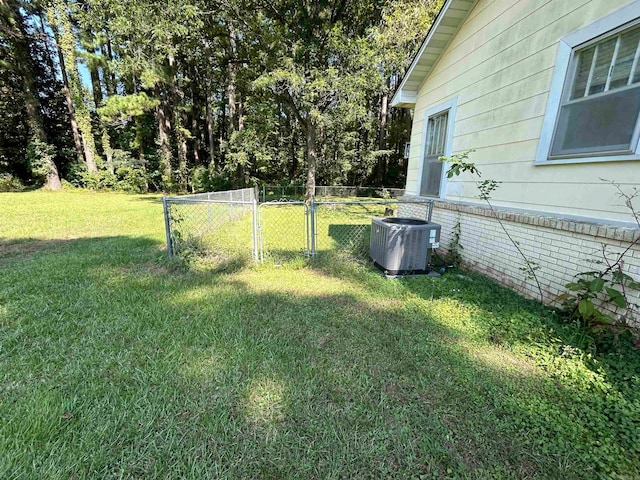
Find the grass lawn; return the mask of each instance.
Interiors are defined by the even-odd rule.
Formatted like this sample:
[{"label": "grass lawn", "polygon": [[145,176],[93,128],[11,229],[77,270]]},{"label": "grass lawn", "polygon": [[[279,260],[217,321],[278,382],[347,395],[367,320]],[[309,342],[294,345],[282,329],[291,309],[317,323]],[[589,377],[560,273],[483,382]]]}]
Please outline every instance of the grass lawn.
[{"label": "grass lawn", "polygon": [[367,267],[355,264],[325,265],[318,268],[226,265],[213,268],[177,269],[164,260],[164,228],[160,197],[78,192],[0,194],[0,478],[319,478],[640,478],[640,353],[625,347],[607,355],[595,354],[591,338],[557,322],[556,314],[475,274],[451,271],[440,279],[420,277],[386,281]]}]

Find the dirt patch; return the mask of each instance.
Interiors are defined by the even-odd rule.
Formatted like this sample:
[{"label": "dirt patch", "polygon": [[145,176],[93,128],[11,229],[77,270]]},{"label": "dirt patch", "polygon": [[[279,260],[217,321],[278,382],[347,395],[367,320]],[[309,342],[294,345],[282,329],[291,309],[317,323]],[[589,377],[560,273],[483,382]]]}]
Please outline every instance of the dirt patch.
[{"label": "dirt patch", "polygon": [[53,239],[47,240],[31,239],[9,240],[0,240],[0,260],[19,258],[27,258],[39,252],[43,251],[56,249],[65,244],[75,240],[75,238],[69,239]]}]

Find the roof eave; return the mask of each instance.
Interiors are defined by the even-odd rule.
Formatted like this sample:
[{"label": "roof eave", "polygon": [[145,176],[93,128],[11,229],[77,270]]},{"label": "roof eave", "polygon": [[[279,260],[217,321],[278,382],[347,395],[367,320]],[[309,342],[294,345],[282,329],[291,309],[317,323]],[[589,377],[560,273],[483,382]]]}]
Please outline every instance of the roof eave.
[{"label": "roof eave", "polygon": [[413,108],[416,102],[418,91],[420,87],[453,39],[477,2],[477,0],[446,0],[433,23],[426,37],[392,98],[390,103],[392,107],[403,108]]}]

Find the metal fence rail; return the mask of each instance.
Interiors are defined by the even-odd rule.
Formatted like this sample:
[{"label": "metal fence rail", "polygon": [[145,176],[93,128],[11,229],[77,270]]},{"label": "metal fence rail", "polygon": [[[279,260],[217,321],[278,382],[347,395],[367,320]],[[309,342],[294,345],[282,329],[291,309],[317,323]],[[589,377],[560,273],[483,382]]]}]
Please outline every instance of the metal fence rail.
[{"label": "metal fence rail", "polygon": [[168,256],[206,255],[226,259],[233,257],[250,257],[257,262],[280,264],[301,259],[305,260],[336,255],[360,258],[368,258],[372,218],[396,216],[411,211],[411,216],[430,221],[434,201],[421,199],[318,200],[307,203],[300,201],[267,202],[258,204],[255,189],[242,190],[163,198]]},{"label": "metal fence rail", "polygon": [[[352,198],[361,197],[394,199],[404,195],[404,189],[383,187],[338,186],[316,186],[315,191],[315,198],[319,199],[342,198]],[[300,201],[304,200],[305,192],[305,187],[301,185],[262,185],[260,188],[260,198],[261,202],[277,201]]]}]

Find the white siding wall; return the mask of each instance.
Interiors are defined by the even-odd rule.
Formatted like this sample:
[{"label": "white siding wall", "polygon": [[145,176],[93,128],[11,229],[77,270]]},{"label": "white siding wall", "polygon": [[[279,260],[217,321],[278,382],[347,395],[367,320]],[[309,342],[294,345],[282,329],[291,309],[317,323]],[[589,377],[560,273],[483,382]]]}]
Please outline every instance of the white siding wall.
[{"label": "white siding wall", "polygon": [[[533,165],[538,144],[559,41],[563,37],[628,4],[631,0],[480,0],[430,75],[420,88],[414,116],[406,193],[417,194],[419,165],[421,160],[425,110],[457,96],[458,102],[453,141],[453,153],[474,149],[470,159],[478,165],[484,177],[502,181],[501,187],[493,194],[494,204],[537,211],[623,221],[631,220],[613,188],[599,180],[603,178],[622,183],[627,188],[640,185],[640,162],[616,162],[537,166]],[[445,190],[447,199],[474,202],[477,190],[469,178],[461,177],[449,181]]]}]

